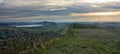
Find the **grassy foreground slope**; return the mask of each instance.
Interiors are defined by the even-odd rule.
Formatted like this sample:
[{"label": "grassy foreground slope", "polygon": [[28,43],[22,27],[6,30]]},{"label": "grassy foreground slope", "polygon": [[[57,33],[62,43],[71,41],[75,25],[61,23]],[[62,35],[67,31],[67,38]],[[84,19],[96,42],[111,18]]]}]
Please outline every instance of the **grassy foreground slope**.
[{"label": "grassy foreground slope", "polygon": [[[0,53],[1,54],[120,54],[120,30],[113,30],[102,28],[97,27],[93,26],[83,25],[78,24],[74,24],[69,27],[66,27],[66,28],[59,31],[60,33],[59,35],[59,33],[48,31],[50,32],[35,30],[24,30],[8,29],[0,29],[1,33],[0,31],[0,38],[1,36],[0,40],[1,39],[9,40],[6,42],[10,43],[5,45],[0,45],[1,46],[6,46],[11,48],[9,50],[7,47],[7,50],[3,51],[3,53],[1,53],[2,51]],[[42,43],[38,44],[41,40]],[[13,44],[14,42],[15,44],[14,46]],[[18,48],[16,47],[19,46]],[[10,37],[12,38],[9,38]],[[11,42],[12,40],[12,43]],[[37,44],[39,45],[36,45]],[[21,49],[22,48],[24,49]]]},{"label": "grassy foreground slope", "polygon": [[66,37],[61,39],[50,41],[45,45],[44,44],[44,48],[34,48],[30,50],[27,50],[29,51],[25,53],[30,54],[120,54],[120,31],[118,30],[112,30],[97,28],[84,28],[80,29],[80,28],[78,29],[70,27],[66,33]]},{"label": "grassy foreground slope", "polygon": [[37,47],[38,48],[39,47],[40,48],[44,48],[44,44],[48,42],[46,41],[51,41],[55,39],[63,38],[65,36],[63,35],[62,35],[56,32],[50,31],[40,31],[36,30],[38,31],[34,30],[23,30],[11,28],[0,28],[0,54],[20,54],[18,53],[23,54],[20,52],[23,52],[24,50],[24,52],[30,49]]}]

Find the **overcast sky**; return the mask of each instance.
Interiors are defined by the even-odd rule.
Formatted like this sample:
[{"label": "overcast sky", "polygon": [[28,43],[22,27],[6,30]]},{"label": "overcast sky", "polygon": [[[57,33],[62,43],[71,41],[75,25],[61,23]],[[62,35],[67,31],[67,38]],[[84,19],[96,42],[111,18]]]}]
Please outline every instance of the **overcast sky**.
[{"label": "overcast sky", "polygon": [[[16,21],[27,21],[25,22],[30,21],[30,22],[34,21],[32,22],[39,21],[48,21],[46,20],[51,21],[95,21],[93,20],[102,21],[120,21],[120,17],[119,19],[120,13],[120,0],[102,0],[104,1],[100,0],[0,0],[0,20],[1,22]],[[105,18],[107,19],[103,19],[103,17]]]}]

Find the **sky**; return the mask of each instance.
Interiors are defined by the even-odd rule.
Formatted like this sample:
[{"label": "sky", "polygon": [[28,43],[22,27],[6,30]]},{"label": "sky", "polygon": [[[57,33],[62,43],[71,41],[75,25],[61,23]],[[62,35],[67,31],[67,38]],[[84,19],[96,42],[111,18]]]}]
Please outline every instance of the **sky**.
[{"label": "sky", "polygon": [[0,22],[32,22],[47,21],[64,22],[120,22],[120,0],[0,0]]}]

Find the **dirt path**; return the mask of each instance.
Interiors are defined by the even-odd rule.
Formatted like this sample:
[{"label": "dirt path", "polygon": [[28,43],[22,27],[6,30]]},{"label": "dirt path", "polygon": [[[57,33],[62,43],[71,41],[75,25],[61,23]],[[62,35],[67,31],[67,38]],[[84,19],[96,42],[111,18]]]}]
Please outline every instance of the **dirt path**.
[{"label": "dirt path", "polygon": [[66,33],[69,28],[70,27],[65,28],[61,33],[62,34],[66,34]]}]

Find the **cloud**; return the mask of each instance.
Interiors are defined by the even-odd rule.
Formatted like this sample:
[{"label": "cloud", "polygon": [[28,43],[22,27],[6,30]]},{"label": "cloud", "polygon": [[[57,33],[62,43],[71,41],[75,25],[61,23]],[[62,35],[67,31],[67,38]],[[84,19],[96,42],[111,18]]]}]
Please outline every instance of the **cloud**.
[{"label": "cloud", "polygon": [[81,13],[83,14],[79,13],[72,13],[69,15],[74,16],[120,16],[120,11],[115,11],[117,12],[98,12],[86,13]]},{"label": "cloud", "polygon": [[[61,18],[66,18],[67,15],[68,17],[69,18],[74,16],[70,16],[73,14],[74,15],[84,14],[97,12],[111,12],[120,11],[120,3],[119,5],[120,1],[118,0],[106,0],[99,2],[98,1],[100,0],[91,0],[93,1],[85,0],[3,0],[5,1],[1,0],[0,1],[4,1],[1,3],[0,4],[0,20],[4,19],[2,18],[7,19],[17,19],[17,18],[22,20],[25,19],[34,19],[34,18],[31,17],[36,17],[35,19],[37,18],[56,18],[63,17]],[[59,17],[52,17],[54,16],[59,16]],[[38,17],[35,16],[40,16]]]}]

